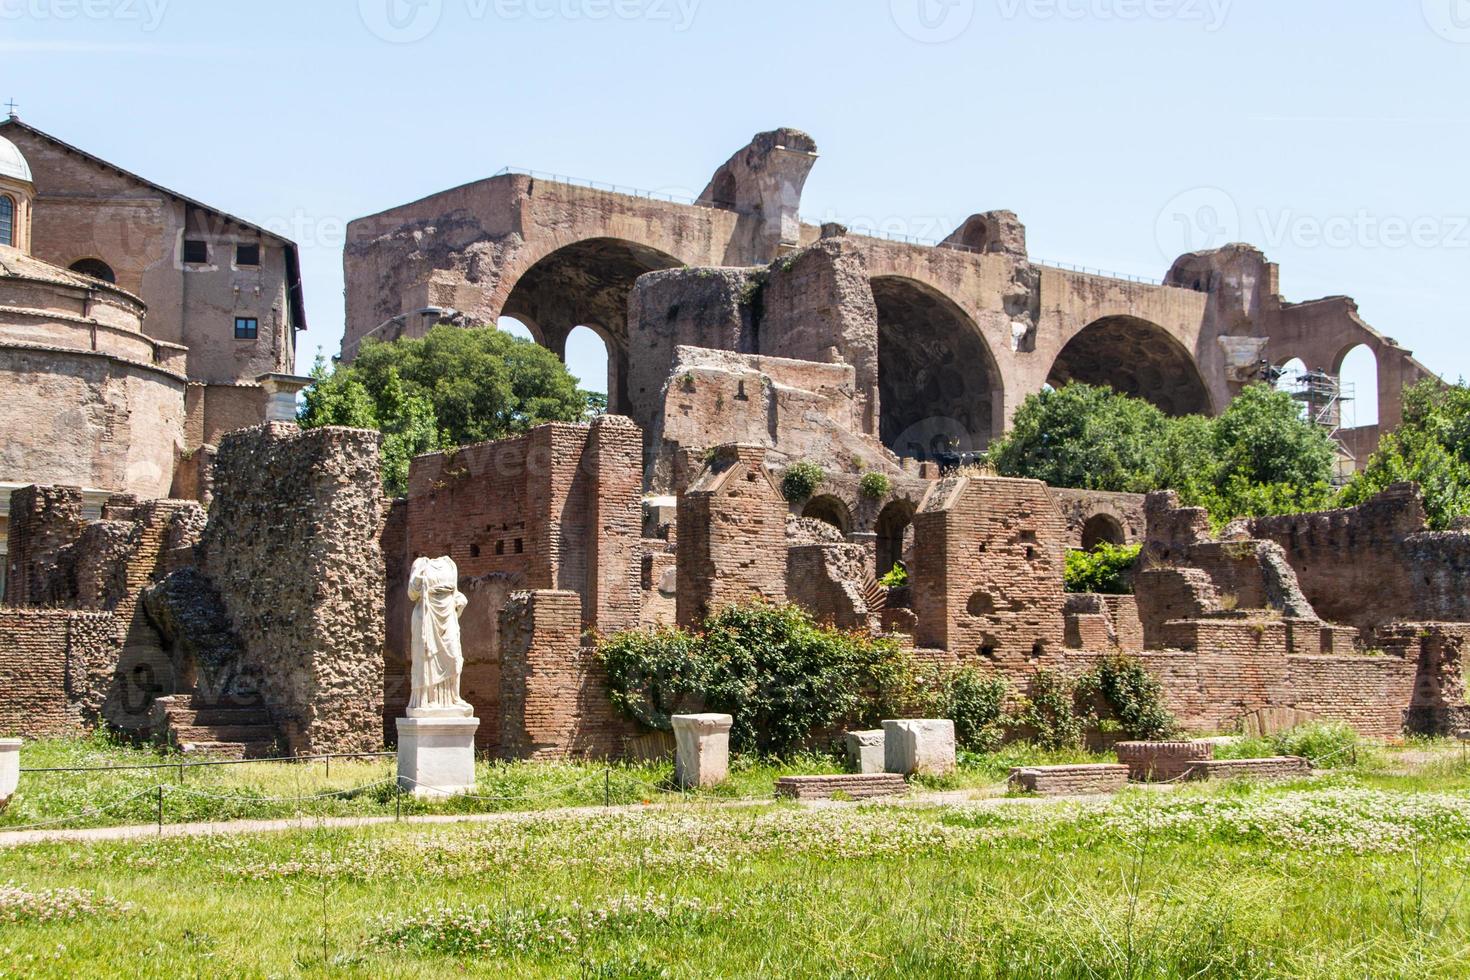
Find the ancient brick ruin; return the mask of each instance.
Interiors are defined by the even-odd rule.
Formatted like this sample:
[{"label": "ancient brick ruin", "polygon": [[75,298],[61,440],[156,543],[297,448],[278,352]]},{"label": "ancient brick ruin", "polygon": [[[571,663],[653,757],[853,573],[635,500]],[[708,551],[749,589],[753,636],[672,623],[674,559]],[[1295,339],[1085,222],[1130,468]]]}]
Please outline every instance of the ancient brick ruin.
[{"label": "ancient brick ruin", "polygon": [[[1470,558],[1470,531],[1428,532],[1416,490],[1401,486],[1354,510],[1237,522],[1215,536],[1205,513],[1170,497],[1064,490],[988,474],[965,458],[1001,434],[1025,395],[1072,379],[1111,385],[1175,413],[1220,411],[1242,387],[1293,355],[1336,369],[1348,348],[1367,343],[1378,354],[1384,425],[1394,425],[1402,386],[1427,374],[1408,353],[1361,322],[1346,298],[1291,304],[1279,296],[1277,269],[1247,245],[1180,257],[1161,285],[1071,272],[1032,261],[1019,219],[1000,210],[975,215],[938,247],[898,242],[801,223],[797,205],[816,145],[785,129],[760,136],[719,170],[696,205],[674,205],[510,173],[353,223],[346,252],[349,361],[364,340],[419,335],[440,320],[480,328],[512,315],[559,353],[574,326],[592,326],[610,343],[609,415],[413,459],[405,498],[382,499],[376,434],[271,423],[212,435],[145,495],[26,484],[10,495],[5,605],[0,608],[0,727],[33,736],[101,725],[189,750],[251,754],[370,750],[390,740],[410,693],[408,571],[416,557],[453,557],[464,596],[462,692],[480,720],[477,748],[507,759],[641,754],[665,743],[614,712],[595,650],[599,634],[662,626],[692,627],[734,601],[794,602],[840,628],[891,635],[928,662],[976,665],[1025,687],[1039,670],[1080,674],[1116,650],[1136,656],[1161,679],[1169,705],[1188,729],[1270,731],[1312,718],[1341,719],[1376,737],[1470,725],[1463,651],[1470,613],[1462,583]],[[1068,595],[1062,582],[1066,552],[1103,542],[1145,546],[1131,595]],[[816,488],[788,501],[782,479],[795,462],[817,464]],[[908,584],[879,584],[900,563]],[[1343,436],[1367,445],[1376,431]]]}]

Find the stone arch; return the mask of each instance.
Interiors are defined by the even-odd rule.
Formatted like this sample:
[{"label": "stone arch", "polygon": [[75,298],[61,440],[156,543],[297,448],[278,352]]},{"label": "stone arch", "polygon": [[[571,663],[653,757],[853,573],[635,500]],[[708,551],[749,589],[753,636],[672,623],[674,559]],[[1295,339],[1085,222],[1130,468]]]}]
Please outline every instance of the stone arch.
[{"label": "stone arch", "polygon": [[1208,390],[1191,353],[1162,327],[1150,321],[1130,316],[1107,316],[1089,324],[1071,338],[1054,361],[1047,382],[1056,388],[1073,381],[1112,388],[1121,393],[1147,400],[1169,415],[1209,414],[1212,408]]},{"label": "stone arch", "polygon": [[802,517],[821,521],[837,528],[846,537],[852,530],[852,514],[846,503],[839,497],[829,494],[811,497],[803,507]]},{"label": "stone arch", "polygon": [[880,577],[892,570],[895,565],[904,560],[907,542],[912,538],[912,523],[917,510],[914,503],[908,500],[894,500],[884,507],[876,519],[875,530],[876,575]]},{"label": "stone arch", "polygon": [[1358,343],[1343,351],[1338,357],[1333,371],[1344,391],[1351,399],[1344,412],[1344,425],[1361,426],[1377,425],[1379,420],[1379,367],[1377,351],[1367,343]]},{"label": "stone arch", "polygon": [[541,344],[564,356],[567,337],[577,326],[589,327],[603,337],[609,347],[609,410],[617,413],[627,410],[628,340],[627,312],[629,296],[636,279],[649,272],[680,266],[681,261],[658,249],[619,238],[591,238],[568,244],[549,252],[529,267],[516,279],[499,313],[536,326]]},{"label": "stone arch", "polygon": [[100,259],[91,257],[81,259],[68,266],[71,271],[115,285],[117,281],[116,274],[110,265]]},{"label": "stone arch", "polygon": [[1127,540],[1127,533],[1121,521],[1113,515],[1104,512],[1095,514],[1088,518],[1083,525],[1080,544],[1083,551],[1091,551],[1102,543],[1122,546]]},{"label": "stone arch", "polygon": [[926,459],[943,452],[973,452],[985,449],[1003,424],[1003,382],[997,363],[977,324],[955,302],[931,286],[908,277],[884,275],[871,280],[878,316],[878,351],[882,441],[899,456]]},{"label": "stone arch", "polygon": [[587,392],[610,392],[617,379],[613,375],[612,343],[604,332],[595,327],[579,325],[568,334],[562,356],[568,367],[578,379],[581,387]]}]

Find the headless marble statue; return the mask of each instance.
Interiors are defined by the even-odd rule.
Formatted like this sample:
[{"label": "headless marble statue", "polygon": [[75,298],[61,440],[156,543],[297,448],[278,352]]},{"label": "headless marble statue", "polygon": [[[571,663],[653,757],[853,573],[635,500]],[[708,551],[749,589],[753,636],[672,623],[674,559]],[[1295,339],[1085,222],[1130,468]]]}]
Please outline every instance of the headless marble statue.
[{"label": "headless marble statue", "polygon": [[459,617],[467,603],[466,597],[457,590],[458,572],[455,562],[450,557],[420,558],[413,563],[407,593],[415,605],[412,615],[412,690],[408,713],[409,718],[470,717],[473,713],[472,706],[460,697],[460,684],[463,662],[460,634]]}]

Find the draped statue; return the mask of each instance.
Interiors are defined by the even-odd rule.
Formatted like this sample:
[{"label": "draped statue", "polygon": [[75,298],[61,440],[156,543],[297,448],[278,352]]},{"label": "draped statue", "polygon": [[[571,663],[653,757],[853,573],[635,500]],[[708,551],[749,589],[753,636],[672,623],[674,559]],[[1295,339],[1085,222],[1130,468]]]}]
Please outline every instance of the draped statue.
[{"label": "draped statue", "polygon": [[408,596],[415,604],[412,616],[412,691],[408,714],[410,718],[443,717],[470,717],[473,713],[472,706],[460,697],[460,683],[463,664],[459,618],[469,600],[457,590],[458,568],[448,556],[434,559],[418,558],[413,564],[409,579]]}]

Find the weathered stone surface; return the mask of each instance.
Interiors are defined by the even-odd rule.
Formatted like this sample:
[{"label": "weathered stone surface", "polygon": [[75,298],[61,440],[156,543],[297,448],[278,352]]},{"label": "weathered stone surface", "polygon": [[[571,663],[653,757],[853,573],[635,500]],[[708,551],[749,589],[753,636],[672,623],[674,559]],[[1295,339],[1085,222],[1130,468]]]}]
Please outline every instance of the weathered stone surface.
[{"label": "weathered stone surface", "polygon": [[232,625],[244,647],[243,666],[259,675],[262,696],[293,753],[371,751],[380,745],[383,688],[384,566],[379,541],[380,510],[379,433],[327,427],[304,432],[292,423],[271,423],[231,434],[220,446],[211,516],[200,548],[205,572],[222,599]]},{"label": "weathered stone surface", "polygon": [[885,736],[884,729],[873,730],[848,732],[845,737],[845,746],[849,766],[858,773],[865,774],[886,773]]},{"label": "weathered stone surface", "polygon": [[926,719],[922,720],[883,720],[885,768],[887,772],[906,776],[918,774],[929,775],[943,775],[956,769],[956,745],[954,723],[949,720]]},{"label": "weathered stone surface", "polygon": [[672,722],[677,745],[675,779],[680,786],[688,788],[710,787],[723,783],[728,776],[729,758],[729,733],[733,723],[732,716],[719,714],[673,715]]},{"label": "weathered stone surface", "polygon": [[20,774],[20,752],[22,745],[22,739],[2,738],[0,742],[0,810],[5,809],[18,787]]},{"label": "weathered stone surface", "polygon": [[415,717],[397,719],[398,750],[397,759],[397,775],[399,786],[421,798],[438,798],[473,792],[476,784],[475,769],[475,734],[480,724],[480,720],[472,717]]}]

